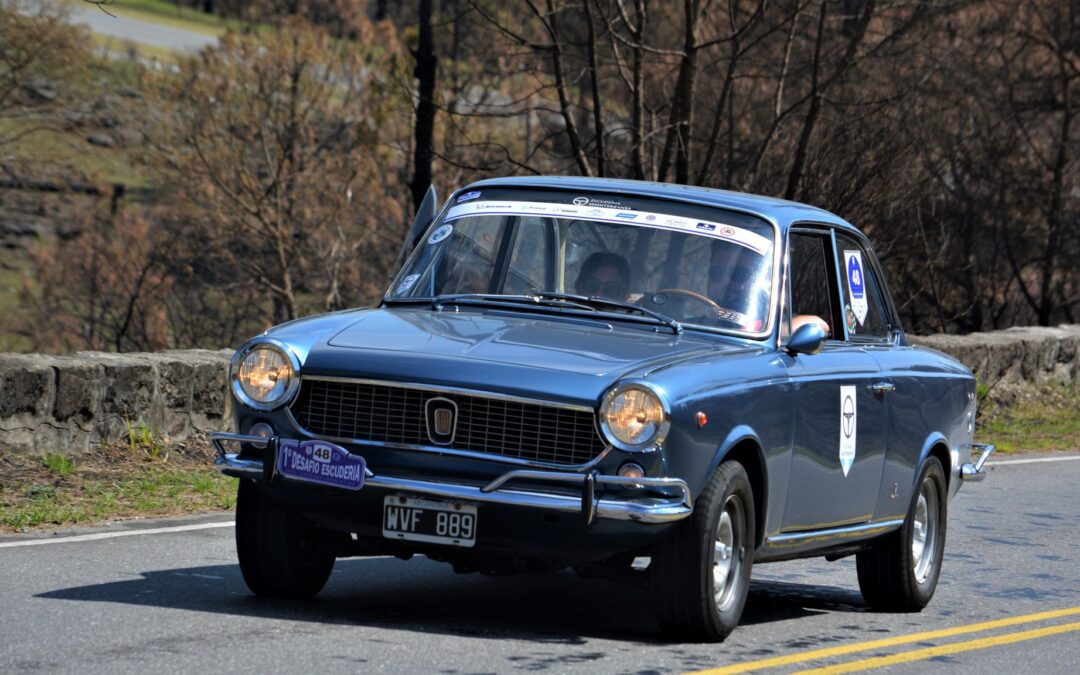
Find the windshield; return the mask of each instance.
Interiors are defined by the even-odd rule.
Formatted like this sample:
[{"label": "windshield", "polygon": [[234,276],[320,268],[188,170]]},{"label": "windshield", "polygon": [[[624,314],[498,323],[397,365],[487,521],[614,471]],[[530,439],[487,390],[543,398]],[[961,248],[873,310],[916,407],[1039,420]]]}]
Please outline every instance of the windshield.
[{"label": "windshield", "polygon": [[[463,193],[426,235],[390,290],[387,300],[419,299],[462,294],[522,296],[540,293],[569,294],[628,303],[688,325],[760,335],[768,329],[772,287],[774,236],[772,227],[764,221],[748,215],[708,207],[636,197],[541,190],[493,189]],[[597,303],[596,310],[619,313],[626,310]]]}]

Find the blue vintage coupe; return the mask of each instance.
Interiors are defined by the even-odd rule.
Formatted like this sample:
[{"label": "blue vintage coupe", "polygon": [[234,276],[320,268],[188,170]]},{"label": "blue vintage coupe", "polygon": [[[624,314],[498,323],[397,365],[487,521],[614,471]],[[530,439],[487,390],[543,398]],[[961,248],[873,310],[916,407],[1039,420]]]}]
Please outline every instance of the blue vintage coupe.
[{"label": "blue vintage coupe", "polygon": [[859,585],[868,605],[886,611],[918,611],[930,601],[941,572],[948,502],[963,482],[981,479],[992,447],[973,444],[975,379],[949,356],[908,345],[880,266],[866,238],[851,223],[818,208],[759,196],[647,182],[574,178],[509,178],[474,182],[438,209],[430,190],[402,252],[403,265],[379,307],[310,317],[275,327],[239,347],[230,367],[235,433],[214,434],[220,471],[240,478],[236,517],[237,553],[245,582],[258,595],[308,597],[321,590],[337,557],[422,554],[462,571],[575,570],[649,585],[661,629],[680,640],[721,640],[737,625],[746,602],[752,564],[813,556],[856,556]]}]

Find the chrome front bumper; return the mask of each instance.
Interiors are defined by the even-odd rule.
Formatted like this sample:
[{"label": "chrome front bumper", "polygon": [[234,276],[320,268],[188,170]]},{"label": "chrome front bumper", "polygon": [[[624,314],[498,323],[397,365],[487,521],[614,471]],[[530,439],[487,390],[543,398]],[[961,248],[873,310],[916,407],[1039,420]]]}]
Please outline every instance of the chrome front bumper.
[{"label": "chrome front bumper", "polygon": [[[363,487],[497,505],[531,508],[567,513],[580,513],[589,524],[596,518],[632,521],[646,523],[669,523],[688,517],[693,509],[690,490],[685,481],[675,478],[645,478],[635,479],[592,473],[565,473],[552,471],[514,470],[505,473],[484,486],[476,486],[376,475],[368,468]],[[266,478],[267,470],[262,460],[246,459],[225,451],[224,442],[248,443],[254,446],[276,448],[277,438],[215,432],[210,437],[217,453],[215,468],[224,474],[240,478]],[[635,498],[596,497],[596,485],[656,487],[678,490],[682,496],[677,498]],[[581,486],[581,496],[508,489],[507,484],[522,480],[575,485]]]},{"label": "chrome front bumper", "polygon": [[969,457],[976,451],[982,452],[976,461],[967,463],[960,465],[960,477],[963,482],[979,482],[985,479],[986,475],[985,463],[990,456],[995,450],[995,446],[987,444],[969,444]]}]

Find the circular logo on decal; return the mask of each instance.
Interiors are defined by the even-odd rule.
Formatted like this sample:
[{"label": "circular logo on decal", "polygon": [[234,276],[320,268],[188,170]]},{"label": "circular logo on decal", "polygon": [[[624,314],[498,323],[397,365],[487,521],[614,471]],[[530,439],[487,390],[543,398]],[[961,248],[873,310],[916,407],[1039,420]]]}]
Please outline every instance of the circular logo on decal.
[{"label": "circular logo on decal", "polygon": [[862,298],[864,293],[863,273],[857,256],[851,255],[848,259],[847,269],[849,277],[851,294],[855,298]]},{"label": "circular logo on decal", "polygon": [[589,198],[583,197],[577,197],[572,200],[573,205],[583,206],[589,204]]},{"label": "circular logo on decal", "polygon": [[850,438],[854,432],[854,425],[855,405],[852,397],[848,396],[844,398],[842,414],[843,433],[846,438]]},{"label": "circular logo on decal", "polygon": [[448,238],[453,233],[453,226],[449,224],[444,224],[435,230],[429,237],[428,244],[436,244],[441,242]]},{"label": "circular logo on decal", "polygon": [[725,226],[718,231],[724,236],[733,236],[735,233],[733,228]]}]

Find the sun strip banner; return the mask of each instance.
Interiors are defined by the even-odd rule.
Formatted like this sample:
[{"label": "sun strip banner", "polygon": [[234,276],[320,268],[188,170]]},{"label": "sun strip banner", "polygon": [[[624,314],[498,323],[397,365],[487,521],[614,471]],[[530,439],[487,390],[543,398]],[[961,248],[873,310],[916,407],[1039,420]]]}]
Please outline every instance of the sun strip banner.
[{"label": "sun strip banner", "polygon": [[760,255],[766,255],[772,242],[768,238],[745,229],[722,223],[668,215],[660,213],[585,205],[514,201],[475,201],[453,206],[445,217],[447,222],[465,217],[502,215],[554,217],[624,224],[691,233],[732,242],[749,249]]}]

